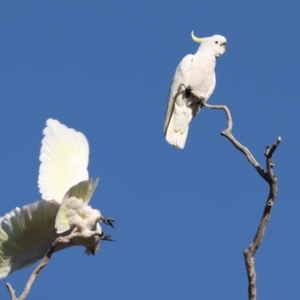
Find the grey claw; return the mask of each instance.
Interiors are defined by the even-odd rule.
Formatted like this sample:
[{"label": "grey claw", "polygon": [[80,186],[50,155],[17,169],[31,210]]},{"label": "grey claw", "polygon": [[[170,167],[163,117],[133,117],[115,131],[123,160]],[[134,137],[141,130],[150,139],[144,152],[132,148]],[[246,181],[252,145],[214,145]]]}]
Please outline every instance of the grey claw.
[{"label": "grey claw", "polygon": [[112,236],[108,235],[105,235],[103,232],[101,236],[100,235],[101,240],[110,241],[114,241],[116,240],[110,237]]},{"label": "grey claw", "polygon": [[101,220],[104,224],[111,226],[113,228],[115,228],[113,222],[115,222],[115,220],[111,218],[106,218],[102,217]]}]

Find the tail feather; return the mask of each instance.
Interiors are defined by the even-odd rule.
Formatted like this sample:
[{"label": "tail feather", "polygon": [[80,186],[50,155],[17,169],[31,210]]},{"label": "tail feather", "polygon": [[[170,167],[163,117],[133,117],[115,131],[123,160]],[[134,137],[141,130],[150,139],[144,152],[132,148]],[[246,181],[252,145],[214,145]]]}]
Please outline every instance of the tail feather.
[{"label": "tail feather", "polygon": [[167,129],[165,133],[166,139],[168,143],[178,148],[183,149],[185,145],[188,133],[189,127],[188,125],[183,133],[182,133],[179,131],[175,131],[174,126],[174,114],[172,114],[172,116],[168,125]]}]

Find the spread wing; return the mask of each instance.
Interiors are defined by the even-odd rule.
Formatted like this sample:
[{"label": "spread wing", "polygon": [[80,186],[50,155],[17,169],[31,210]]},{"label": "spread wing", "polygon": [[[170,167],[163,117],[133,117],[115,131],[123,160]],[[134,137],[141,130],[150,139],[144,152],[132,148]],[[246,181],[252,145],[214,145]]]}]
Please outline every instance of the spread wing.
[{"label": "spread wing", "polygon": [[43,200],[54,200],[60,203],[68,190],[73,186],[80,182],[88,179],[88,173],[89,147],[87,139],[82,133],[68,127],[53,119],[48,119],[46,122],[46,127],[43,132],[44,136],[41,149],[40,156],[41,165],[39,170],[38,185]]},{"label": "spread wing", "polygon": [[16,208],[5,216],[0,218],[0,278],[6,277],[9,274],[16,270],[23,268],[32,264],[44,256],[51,245],[58,236],[54,225],[57,212],[59,208],[59,204],[54,201],[43,200],[27,205],[21,208]]}]

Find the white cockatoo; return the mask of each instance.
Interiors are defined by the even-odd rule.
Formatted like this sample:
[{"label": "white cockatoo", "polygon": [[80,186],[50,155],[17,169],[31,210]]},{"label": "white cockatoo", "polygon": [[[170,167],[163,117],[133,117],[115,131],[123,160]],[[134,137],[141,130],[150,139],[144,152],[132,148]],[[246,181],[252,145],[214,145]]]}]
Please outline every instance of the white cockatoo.
[{"label": "white cockatoo", "polygon": [[198,114],[204,104],[213,92],[216,84],[215,71],[216,59],[226,51],[226,38],[220,35],[214,35],[210,37],[202,38],[197,38],[192,31],[192,39],[200,44],[198,50],[194,55],[189,54],[184,57],[178,66],[173,77],[169,93],[168,103],[164,126],[164,132],[167,140],[170,144],[182,149],[184,148],[189,128],[189,124],[194,117]]},{"label": "white cockatoo", "polygon": [[74,231],[81,234],[66,244],[59,244],[55,251],[75,245],[86,246],[86,254],[94,254],[98,251],[100,239],[111,240],[110,236],[105,236],[98,222],[103,222],[113,227],[114,219],[105,219],[98,210],[92,208],[88,205],[99,180],[89,179],[88,171],[89,149],[88,141],[83,134],[65,126],[55,119],[47,119],[40,155],[40,165],[38,181],[38,186],[43,200],[15,209],[0,219],[0,279],[17,270],[29,266],[44,256],[57,237],[67,235]]}]

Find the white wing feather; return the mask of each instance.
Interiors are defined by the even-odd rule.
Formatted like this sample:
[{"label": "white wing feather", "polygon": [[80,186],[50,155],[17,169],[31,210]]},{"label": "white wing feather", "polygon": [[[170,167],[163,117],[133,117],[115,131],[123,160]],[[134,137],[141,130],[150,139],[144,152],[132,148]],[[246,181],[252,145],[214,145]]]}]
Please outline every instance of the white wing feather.
[{"label": "white wing feather", "polygon": [[66,192],[73,186],[80,182],[88,179],[88,173],[89,147],[87,139],[83,134],[65,126],[56,120],[48,119],[46,122],[46,127],[43,132],[44,136],[41,149],[40,158],[41,163],[39,171],[38,184],[42,199],[49,200],[55,200],[60,204]]},{"label": "white wing feather", "polygon": [[185,84],[185,75],[193,59],[193,55],[189,54],[184,57],[177,67],[176,71],[171,83],[168,100],[167,110],[165,119],[164,130],[165,134],[166,132],[169,124],[173,114],[174,106],[174,97],[178,91],[178,86],[179,88],[180,84]]},{"label": "white wing feather", "polygon": [[168,142],[173,145],[180,148],[184,148],[189,128],[189,124],[192,118],[193,118],[192,111],[187,105],[185,96],[184,87],[181,88],[182,92],[178,94],[175,102],[174,96],[178,93],[178,89],[182,83],[183,84],[186,85],[186,75],[189,68],[193,60],[194,55],[190,54],[184,57],[178,66],[173,77],[171,85],[169,94],[167,111],[165,119],[164,130],[165,135]]},{"label": "white wing feather", "polygon": [[[27,205],[21,208],[16,208],[5,216],[0,218],[0,278],[6,277],[9,274],[16,270],[23,268],[32,264],[43,257],[54,241],[58,236],[54,227],[56,215],[60,205],[54,201],[43,200]],[[73,244],[63,244],[63,246],[59,247],[54,251],[58,251]]]}]

